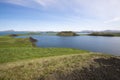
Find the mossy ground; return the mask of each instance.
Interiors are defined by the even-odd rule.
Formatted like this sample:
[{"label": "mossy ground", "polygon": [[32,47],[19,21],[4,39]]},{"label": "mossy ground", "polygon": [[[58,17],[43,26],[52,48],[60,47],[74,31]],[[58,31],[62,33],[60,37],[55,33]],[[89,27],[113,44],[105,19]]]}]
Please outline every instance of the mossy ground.
[{"label": "mossy ground", "polygon": [[32,47],[32,43],[30,42],[28,38],[22,39],[24,38],[15,38],[7,36],[0,36],[0,48],[5,48],[18,47]]},{"label": "mossy ground", "polygon": [[23,48],[0,48],[0,63],[10,62],[20,60],[29,59],[40,58],[44,57],[57,56],[64,55],[77,54],[82,53],[83,54],[87,52],[89,51],[87,51],[74,49],[64,48],[31,48],[25,47]]},{"label": "mossy ground", "polygon": [[0,80],[119,80],[120,78],[120,58],[115,57],[106,55],[91,53],[86,53],[82,54],[78,54],[64,55],[58,56],[46,57],[37,59],[25,60],[12,62],[0,64]]},{"label": "mossy ground", "polygon": [[18,39],[7,37],[0,37],[0,80],[119,80],[120,78],[120,57],[118,57],[110,55],[106,55],[98,53],[94,53],[82,50],[73,49],[65,48],[37,48],[30,46],[32,45],[29,41],[28,39]]}]

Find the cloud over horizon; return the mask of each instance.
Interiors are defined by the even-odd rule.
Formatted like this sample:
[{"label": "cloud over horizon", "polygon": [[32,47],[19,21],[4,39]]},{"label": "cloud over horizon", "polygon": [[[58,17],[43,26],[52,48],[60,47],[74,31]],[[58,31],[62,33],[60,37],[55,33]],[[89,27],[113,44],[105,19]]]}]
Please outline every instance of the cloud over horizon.
[{"label": "cloud over horizon", "polygon": [[118,25],[115,25],[115,26],[119,27],[120,25],[118,24],[120,21],[120,0],[0,0],[0,3],[5,3],[21,6],[28,8],[31,8],[41,10],[46,13],[52,16],[53,16],[60,18],[60,17],[69,21],[72,21],[68,23],[74,22],[78,25],[82,24],[80,23],[86,24],[84,23],[89,24],[84,26],[109,26],[107,25],[113,23],[115,24],[117,22]]},{"label": "cloud over horizon", "polygon": [[120,17],[116,17],[114,18],[103,22],[106,23],[110,23],[120,21]]},{"label": "cloud over horizon", "polygon": [[51,8],[62,10],[71,10],[77,13],[81,13],[81,8],[82,9],[85,9],[83,10],[82,11],[89,12],[89,14],[94,15],[100,17],[104,16],[105,18],[105,16],[112,17],[120,16],[120,4],[119,6],[120,0],[1,0],[0,2],[15,4],[17,5],[29,7],[33,7],[33,6],[37,8],[39,8],[40,7],[41,9],[41,6],[47,10],[47,9],[49,10]]}]

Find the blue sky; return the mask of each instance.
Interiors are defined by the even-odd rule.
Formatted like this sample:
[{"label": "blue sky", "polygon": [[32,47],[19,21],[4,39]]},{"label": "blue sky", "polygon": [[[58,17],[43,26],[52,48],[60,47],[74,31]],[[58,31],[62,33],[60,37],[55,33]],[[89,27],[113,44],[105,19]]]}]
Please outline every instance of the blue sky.
[{"label": "blue sky", "polygon": [[11,30],[11,29],[19,31],[61,31],[65,30],[70,31],[92,30],[120,30],[120,0],[0,0],[0,31],[5,30]]}]

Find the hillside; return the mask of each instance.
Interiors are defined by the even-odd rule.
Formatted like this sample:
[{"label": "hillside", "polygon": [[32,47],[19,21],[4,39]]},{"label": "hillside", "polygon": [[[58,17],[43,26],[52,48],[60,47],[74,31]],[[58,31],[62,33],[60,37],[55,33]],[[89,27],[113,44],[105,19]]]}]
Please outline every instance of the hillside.
[{"label": "hillside", "polygon": [[[77,54],[65,55],[50,57],[34,59],[24,60],[0,64],[0,80],[119,80],[120,78],[120,58],[115,57],[106,55],[90,53],[81,53]],[[66,54],[66,52],[62,52],[62,54]],[[52,52],[53,55],[56,52]],[[54,50],[53,48],[52,50]],[[49,52],[51,52],[50,50]]]},{"label": "hillside", "polygon": [[74,32],[70,31],[63,31],[56,34],[59,36],[77,36],[79,35]]},{"label": "hillside", "polygon": [[24,38],[26,39],[20,38],[15,38],[8,36],[0,36],[0,48],[4,48],[17,47],[32,47],[32,43],[30,42],[29,38]]},{"label": "hillside", "polygon": [[[42,48],[32,47],[32,45],[29,39],[28,38],[24,39],[18,38],[13,38],[4,36],[0,38],[0,80],[119,80],[120,78],[120,57],[109,55],[107,55],[99,53],[95,53],[83,50],[74,49],[66,48]],[[24,45],[22,44],[23,42],[24,44]]]}]

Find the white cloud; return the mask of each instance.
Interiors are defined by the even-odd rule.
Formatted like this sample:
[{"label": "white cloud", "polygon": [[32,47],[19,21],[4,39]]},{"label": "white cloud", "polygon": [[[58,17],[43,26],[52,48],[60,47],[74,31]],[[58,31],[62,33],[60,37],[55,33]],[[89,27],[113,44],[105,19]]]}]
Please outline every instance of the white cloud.
[{"label": "white cloud", "polygon": [[104,21],[104,23],[110,23],[120,21],[120,17],[116,17],[110,20]]},{"label": "white cloud", "polygon": [[[44,8],[49,7],[56,3],[57,0],[1,0],[0,2],[8,3],[22,6],[29,7],[34,7],[39,8],[38,7],[43,7]],[[36,7],[36,6],[37,6],[37,7]]]},{"label": "white cloud", "polygon": [[95,17],[95,18],[103,20],[103,21],[108,19],[109,20],[114,17],[119,16],[120,16],[120,0],[0,0],[0,2],[5,2],[18,5],[22,6],[31,7],[40,8],[38,7],[42,8],[46,10],[53,11],[54,9],[54,13],[56,11],[67,12],[68,16],[70,14],[72,14],[76,15],[80,17],[81,15],[84,16]]},{"label": "white cloud", "polygon": [[43,6],[44,7],[48,7],[54,4],[56,4],[57,0],[32,0],[35,2]]},{"label": "white cloud", "polygon": [[83,7],[84,9],[87,13],[87,14],[98,17],[102,19],[103,18],[111,18],[117,16],[119,16],[120,14],[120,7],[119,3],[120,5],[120,0],[74,0],[77,2],[75,3]]},{"label": "white cloud", "polygon": [[31,3],[26,0],[1,0],[0,2],[8,3],[18,5],[28,7],[32,6],[31,5]]}]

